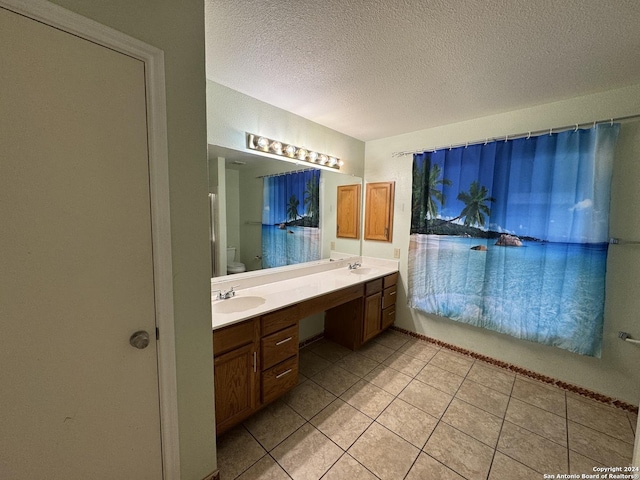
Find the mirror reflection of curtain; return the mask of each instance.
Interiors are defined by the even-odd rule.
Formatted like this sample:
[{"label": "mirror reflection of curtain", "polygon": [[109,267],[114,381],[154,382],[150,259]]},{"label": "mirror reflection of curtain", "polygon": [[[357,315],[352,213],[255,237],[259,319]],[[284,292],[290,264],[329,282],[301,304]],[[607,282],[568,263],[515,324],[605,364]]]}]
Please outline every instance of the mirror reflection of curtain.
[{"label": "mirror reflection of curtain", "polygon": [[600,125],[592,128],[423,153],[414,156],[411,236],[409,258],[409,306],[421,311],[582,354],[600,357],[602,343],[610,190],[613,160],[619,125]]},{"label": "mirror reflection of curtain", "polygon": [[262,248],[262,268],[269,268],[317,260],[321,258],[319,219],[319,190],[320,170],[309,170],[266,177],[263,180]]}]

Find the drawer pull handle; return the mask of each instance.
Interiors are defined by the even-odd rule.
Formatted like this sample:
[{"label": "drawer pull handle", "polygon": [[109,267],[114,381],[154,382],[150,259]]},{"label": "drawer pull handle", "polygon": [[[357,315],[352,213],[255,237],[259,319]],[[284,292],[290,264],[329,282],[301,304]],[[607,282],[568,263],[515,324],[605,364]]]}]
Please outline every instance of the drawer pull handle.
[{"label": "drawer pull handle", "polygon": [[279,379],[284,376],[292,372],[292,369],[289,369],[285,371],[284,372],[279,374],[275,376],[275,379]]},{"label": "drawer pull handle", "polygon": [[391,316],[395,314],[395,311],[391,311],[393,312],[389,312],[388,315],[389,316]]},{"label": "drawer pull handle", "polygon": [[291,336],[287,338],[280,341],[275,344],[277,346],[279,346],[293,339],[292,338]]},{"label": "drawer pull handle", "polygon": [[256,372],[257,372],[257,352],[254,351],[253,354],[253,371]]},{"label": "drawer pull handle", "polygon": [[389,297],[390,296],[396,295],[396,291],[393,291],[389,293]]}]

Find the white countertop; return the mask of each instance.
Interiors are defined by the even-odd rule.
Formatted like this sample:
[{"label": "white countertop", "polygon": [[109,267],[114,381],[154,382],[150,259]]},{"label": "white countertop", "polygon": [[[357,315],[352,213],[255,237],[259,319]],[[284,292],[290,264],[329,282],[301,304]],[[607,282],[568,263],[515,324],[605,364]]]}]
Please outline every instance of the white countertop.
[{"label": "white countertop", "polygon": [[[227,300],[215,300],[217,294],[212,293],[212,326],[214,330],[294,304],[394,273],[398,271],[398,261],[366,257],[352,257],[344,260],[323,264],[315,264],[308,268],[293,269],[283,280],[281,272],[275,272],[273,276],[268,273],[260,276],[261,284],[255,285],[255,278],[230,276],[224,277],[220,280],[212,279],[212,291],[221,288],[226,291],[233,284],[238,284],[236,296]],[[215,310],[221,308],[226,309],[234,304],[235,300],[244,297],[258,297],[253,301],[263,303],[244,310],[230,313],[220,313]],[[348,262],[353,263],[354,259],[362,263],[361,272],[355,273],[347,268]],[[248,286],[243,288],[243,282]]]}]

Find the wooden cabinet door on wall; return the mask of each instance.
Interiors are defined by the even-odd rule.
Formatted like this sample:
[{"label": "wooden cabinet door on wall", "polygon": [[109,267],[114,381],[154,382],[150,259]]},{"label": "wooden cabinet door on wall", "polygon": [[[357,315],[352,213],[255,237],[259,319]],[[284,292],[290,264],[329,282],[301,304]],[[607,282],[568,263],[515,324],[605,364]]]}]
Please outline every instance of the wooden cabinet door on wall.
[{"label": "wooden cabinet door on wall", "polygon": [[336,236],[340,238],[345,238],[358,239],[360,227],[360,184],[355,184],[351,185],[342,185],[337,187],[337,225]]},{"label": "wooden cabinet door on wall", "polygon": [[377,182],[366,184],[365,226],[364,239],[391,242],[392,240],[393,221],[394,195],[395,182]]}]

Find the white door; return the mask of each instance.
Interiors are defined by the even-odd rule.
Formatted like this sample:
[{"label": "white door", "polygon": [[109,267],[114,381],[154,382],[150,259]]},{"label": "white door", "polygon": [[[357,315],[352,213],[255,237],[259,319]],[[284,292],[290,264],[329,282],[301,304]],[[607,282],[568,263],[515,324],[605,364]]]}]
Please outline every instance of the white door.
[{"label": "white door", "polygon": [[[162,464],[154,301],[154,283],[147,139],[144,62],[0,8],[0,479],[162,479]],[[139,350],[130,345],[130,336],[140,329],[150,333],[149,347]]]}]

